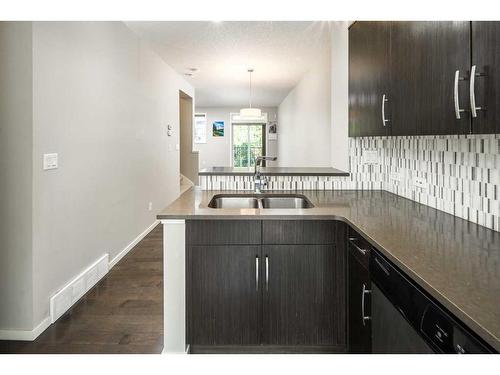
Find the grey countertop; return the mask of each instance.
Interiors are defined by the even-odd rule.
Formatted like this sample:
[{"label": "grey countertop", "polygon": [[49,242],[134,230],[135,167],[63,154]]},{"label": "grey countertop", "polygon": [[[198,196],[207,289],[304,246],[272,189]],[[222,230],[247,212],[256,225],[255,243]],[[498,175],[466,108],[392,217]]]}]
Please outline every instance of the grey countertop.
[{"label": "grey countertop", "polygon": [[207,191],[191,188],[158,215],[158,219],[332,219],[344,221],[366,238],[369,242],[494,348],[500,352],[500,233],[404,198],[384,191],[359,191],[355,190],[333,191],[306,191],[294,192],[307,196],[316,207],[308,209],[214,209],[206,207],[212,196],[224,192],[218,191]]},{"label": "grey countertop", "polygon": [[[302,176],[349,176],[349,173],[334,168],[326,167],[261,167],[261,174],[263,175]],[[254,167],[209,167],[211,168],[206,168],[199,171],[200,176],[226,175],[235,176],[245,176],[254,174]]]}]

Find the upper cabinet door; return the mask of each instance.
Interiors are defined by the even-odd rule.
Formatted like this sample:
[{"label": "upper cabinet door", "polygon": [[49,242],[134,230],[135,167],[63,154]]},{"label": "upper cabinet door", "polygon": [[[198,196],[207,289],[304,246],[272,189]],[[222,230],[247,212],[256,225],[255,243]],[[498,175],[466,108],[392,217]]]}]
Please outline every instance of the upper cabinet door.
[{"label": "upper cabinet door", "polygon": [[391,127],[392,135],[420,135],[465,134],[470,132],[470,113],[461,110],[467,109],[468,97],[468,73],[470,57],[470,22],[391,22],[391,89],[389,99],[391,111]]},{"label": "upper cabinet door", "polygon": [[[389,134],[390,121],[383,122],[382,115],[382,105],[389,107],[389,102],[381,102],[388,96],[388,89],[390,81],[390,27],[388,22],[366,22],[358,21],[352,25],[349,31],[349,136],[380,136]],[[389,118],[388,111],[385,118]]]},{"label": "upper cabinet door", "polygon": [[[468,109],[471,110],[473,119],[473,133],[480,134],[500,133],[500,22],[479,22],[472,22],[472,67],[475,67],[475,76],[471,86],[470,102],[468,99]],[[476,109],[475,114],[472,110],[472,106],[475,102]]]}]

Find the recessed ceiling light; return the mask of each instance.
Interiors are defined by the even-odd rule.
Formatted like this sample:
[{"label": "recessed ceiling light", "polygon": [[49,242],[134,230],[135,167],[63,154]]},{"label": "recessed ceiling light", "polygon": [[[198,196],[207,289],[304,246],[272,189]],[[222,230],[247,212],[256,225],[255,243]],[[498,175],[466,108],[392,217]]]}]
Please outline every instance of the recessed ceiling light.
[{"label": "recessed ceiling light", "polygon": [[189,71],[194,73],[199,71],[199,68],[193,67],[191,67],[187,69],[189,70]]},{"label": "recessed ceiling light", "polygon": [[192,73],[187,72],[183,74],[186,76],[190,76],[189,77],[193,76],[193,73]]}]

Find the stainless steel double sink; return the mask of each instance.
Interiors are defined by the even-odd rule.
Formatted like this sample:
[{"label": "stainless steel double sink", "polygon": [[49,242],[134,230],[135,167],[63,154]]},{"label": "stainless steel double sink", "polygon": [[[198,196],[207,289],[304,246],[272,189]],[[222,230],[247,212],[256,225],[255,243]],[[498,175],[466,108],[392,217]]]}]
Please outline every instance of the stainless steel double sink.
[{"label": "stainless steel double sink", "polygon": [[267,194],[218,194],[213,197],[207,207],[222,209],[241,209],[250,208],[261,209],[303,209],[315,207],[304,195],[296,194]]}]

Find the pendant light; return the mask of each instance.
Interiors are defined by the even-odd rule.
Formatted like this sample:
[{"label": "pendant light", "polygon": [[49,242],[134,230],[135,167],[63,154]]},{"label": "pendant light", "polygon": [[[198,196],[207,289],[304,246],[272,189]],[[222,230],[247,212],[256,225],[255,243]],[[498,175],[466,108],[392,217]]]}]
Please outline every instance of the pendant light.
[{"label": "pendant light", "polygon": [[243,118],[256,118],[261,117],[262,114],[260,109],[256,108],[252,108],[252,74],[254,70],[252,69],[248,69],[248,72],[250,76],[250,81],[249,79],[250,85],[249,84],[250,90],[250,94],[249,107],[247,108],[242,108],[240,111],[240,117]]}]

